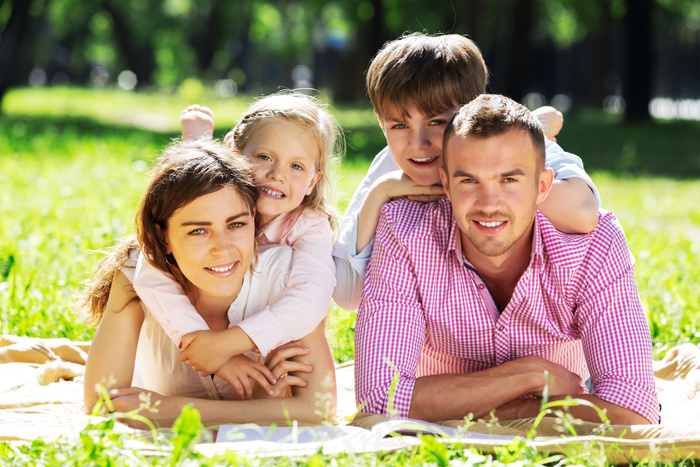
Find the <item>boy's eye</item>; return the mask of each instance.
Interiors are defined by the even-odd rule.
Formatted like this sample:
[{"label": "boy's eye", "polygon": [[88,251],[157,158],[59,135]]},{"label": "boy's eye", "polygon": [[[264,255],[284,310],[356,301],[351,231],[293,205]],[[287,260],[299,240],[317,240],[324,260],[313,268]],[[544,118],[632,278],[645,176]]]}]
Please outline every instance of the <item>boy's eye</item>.
[{"label": "boy's eye", "polygon": [[392,126],[392,129],[404,129],[408,127],[404,124],[397,124]]},{"label": "boy's eye", "polygon": [[447,121],[442,119],[435,119],[430,122],[431,127],[432,126],[437,126],[442,125],[447,123]]}]

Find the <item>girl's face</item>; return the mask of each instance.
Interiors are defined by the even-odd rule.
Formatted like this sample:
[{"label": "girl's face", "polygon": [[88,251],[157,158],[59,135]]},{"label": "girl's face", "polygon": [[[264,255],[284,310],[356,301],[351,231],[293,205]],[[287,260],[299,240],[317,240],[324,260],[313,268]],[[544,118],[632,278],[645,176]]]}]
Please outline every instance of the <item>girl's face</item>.
[{"label": "girl's face", "polygon": [[241,288],[244,276],[250,268],[254,252],[255,225],[254,215],[237,190],[232,187],[224,187],[219,190],[199,197],[175,211],[169,219],[165,237],[167,253],[172,253],[183,275],[195,286],[197,293],[196,299],[209,303],[213,301],[227,307],[237,296]]},{"label": "girl's face", "polygon": [[277,119],[257,129],[243,149],[253,167],[255,180],[260,190],[260,197],[257,203],[257,209],[263,226],[279,215],[296,209],[302,202],[305,196],[310,194],[322,175],[317,164],[321,156],[319,145],[312,130],[303,128],[296,124],[284,119]]}]

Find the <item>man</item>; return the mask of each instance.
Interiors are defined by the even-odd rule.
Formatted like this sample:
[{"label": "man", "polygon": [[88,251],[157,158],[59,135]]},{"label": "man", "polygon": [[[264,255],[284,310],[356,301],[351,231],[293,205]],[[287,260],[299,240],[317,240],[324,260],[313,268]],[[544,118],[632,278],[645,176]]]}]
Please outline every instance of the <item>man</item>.
[{"label": "man", "polygon": [[[659,410],[653,378],[650,335],[633,276],[633,261],[621,227],[612,213],[600,212],[597,229],[583,236],[559,233],[536,208],[546,199],[552,183],[553,173],[545,164],[543,129],[526,108],[503,96],[483,95],[461,108],[444,133],[441,180],[447,196],[437,203],[425,204],[402,199],[383,206],[358,317],[356,336],[356,395],[362,411],[430,420],[460,419],[471,413],[478,418],[493,411],[501,421],[536,416],[546,385],[550,399],[572,396],[587,400],[604,409],[613,424],[659,423]],[[587,421],[601,421],[596,411],[583,405],[570,408],[572,414]],[[582,383],[590,377],[594,389],[590,395]]]}]

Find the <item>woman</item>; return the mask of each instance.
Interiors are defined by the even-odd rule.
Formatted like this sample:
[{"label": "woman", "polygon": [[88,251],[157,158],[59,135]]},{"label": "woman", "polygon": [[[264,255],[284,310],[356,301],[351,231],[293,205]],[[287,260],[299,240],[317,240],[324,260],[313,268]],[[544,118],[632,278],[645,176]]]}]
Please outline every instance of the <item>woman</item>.
[{"label": "woman", "polygon": [[[86,408],[92,407],[99,398],[94,385],[101,383],[114,389],[109,393],[116,411],[124,412],[140,407],[139,393],[149,392],[151,404],[159,401],[157,412],[144,412],[145,416],[162,424],[171,424],[187,403],[199,410],[203,422],[212,424],[281,421],[293,419],[312,424],[334,417],[336,396],[332,357],[321,326],[300,341],[282,346],[270,354],[264,365],[255,355],[241,355],[229,361],[216,375],[202,376],[179,358],[180,352],[153,317],[141,304],[130,283],[139,247],[154,265],[174,276],[186,291],[196,310],[212,330],[222,330],[234,325],[274,301],[284,288],[292,251],[287,247],[275,247],[256,254],[255,233],[255,207],[258,194],[250,169],[245,161],[218,143],[197,141],[171,145],[165,150],[154,169],[136,216],[136,239],[127,240],[102,261],[93,275],[79,307],[98,325],[88,357],[84,394]],[[291,388],[291,397],[265,397],[278,395]],[[326,413],[319,413],[319,397],[327,408]],[[253,395],[252,382],[258,383]]]}]

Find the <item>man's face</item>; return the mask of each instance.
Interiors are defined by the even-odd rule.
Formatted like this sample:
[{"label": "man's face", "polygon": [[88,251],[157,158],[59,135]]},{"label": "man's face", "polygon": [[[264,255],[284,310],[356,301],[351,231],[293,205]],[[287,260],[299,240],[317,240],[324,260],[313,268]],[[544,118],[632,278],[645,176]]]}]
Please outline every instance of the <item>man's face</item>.
[{"label": "man's face", "polygon": [[512,129],[503,134],[485,138],[469,136],[465,138],[454,136],[449,139],[446,149],[446,169],[440,168],[440,176],[447,195],[451,202],[456,221],[461,231],[463,252],[471,262],[479,258],[498,263],[516,253],[523,253],[531,247],[531,235],[536,205],[545,200],[552,181],[552,171],[538,168],[537,153],[527,132]]},{"label": "man's face", "polygon": [[378,117],[380,125],[384,133],[389,147],[394,160],[402,171],[418,184],[425,186],[440,183],[439,168],[442,163],[442,144],[444,132],[447,124],[458,109],[457,106],[444,113],[437,115],[427,115],[421,111],[412,103],[407,106],[408,115],[404,116],[399,109],[391,105],[387,107],[386,115]]}]

